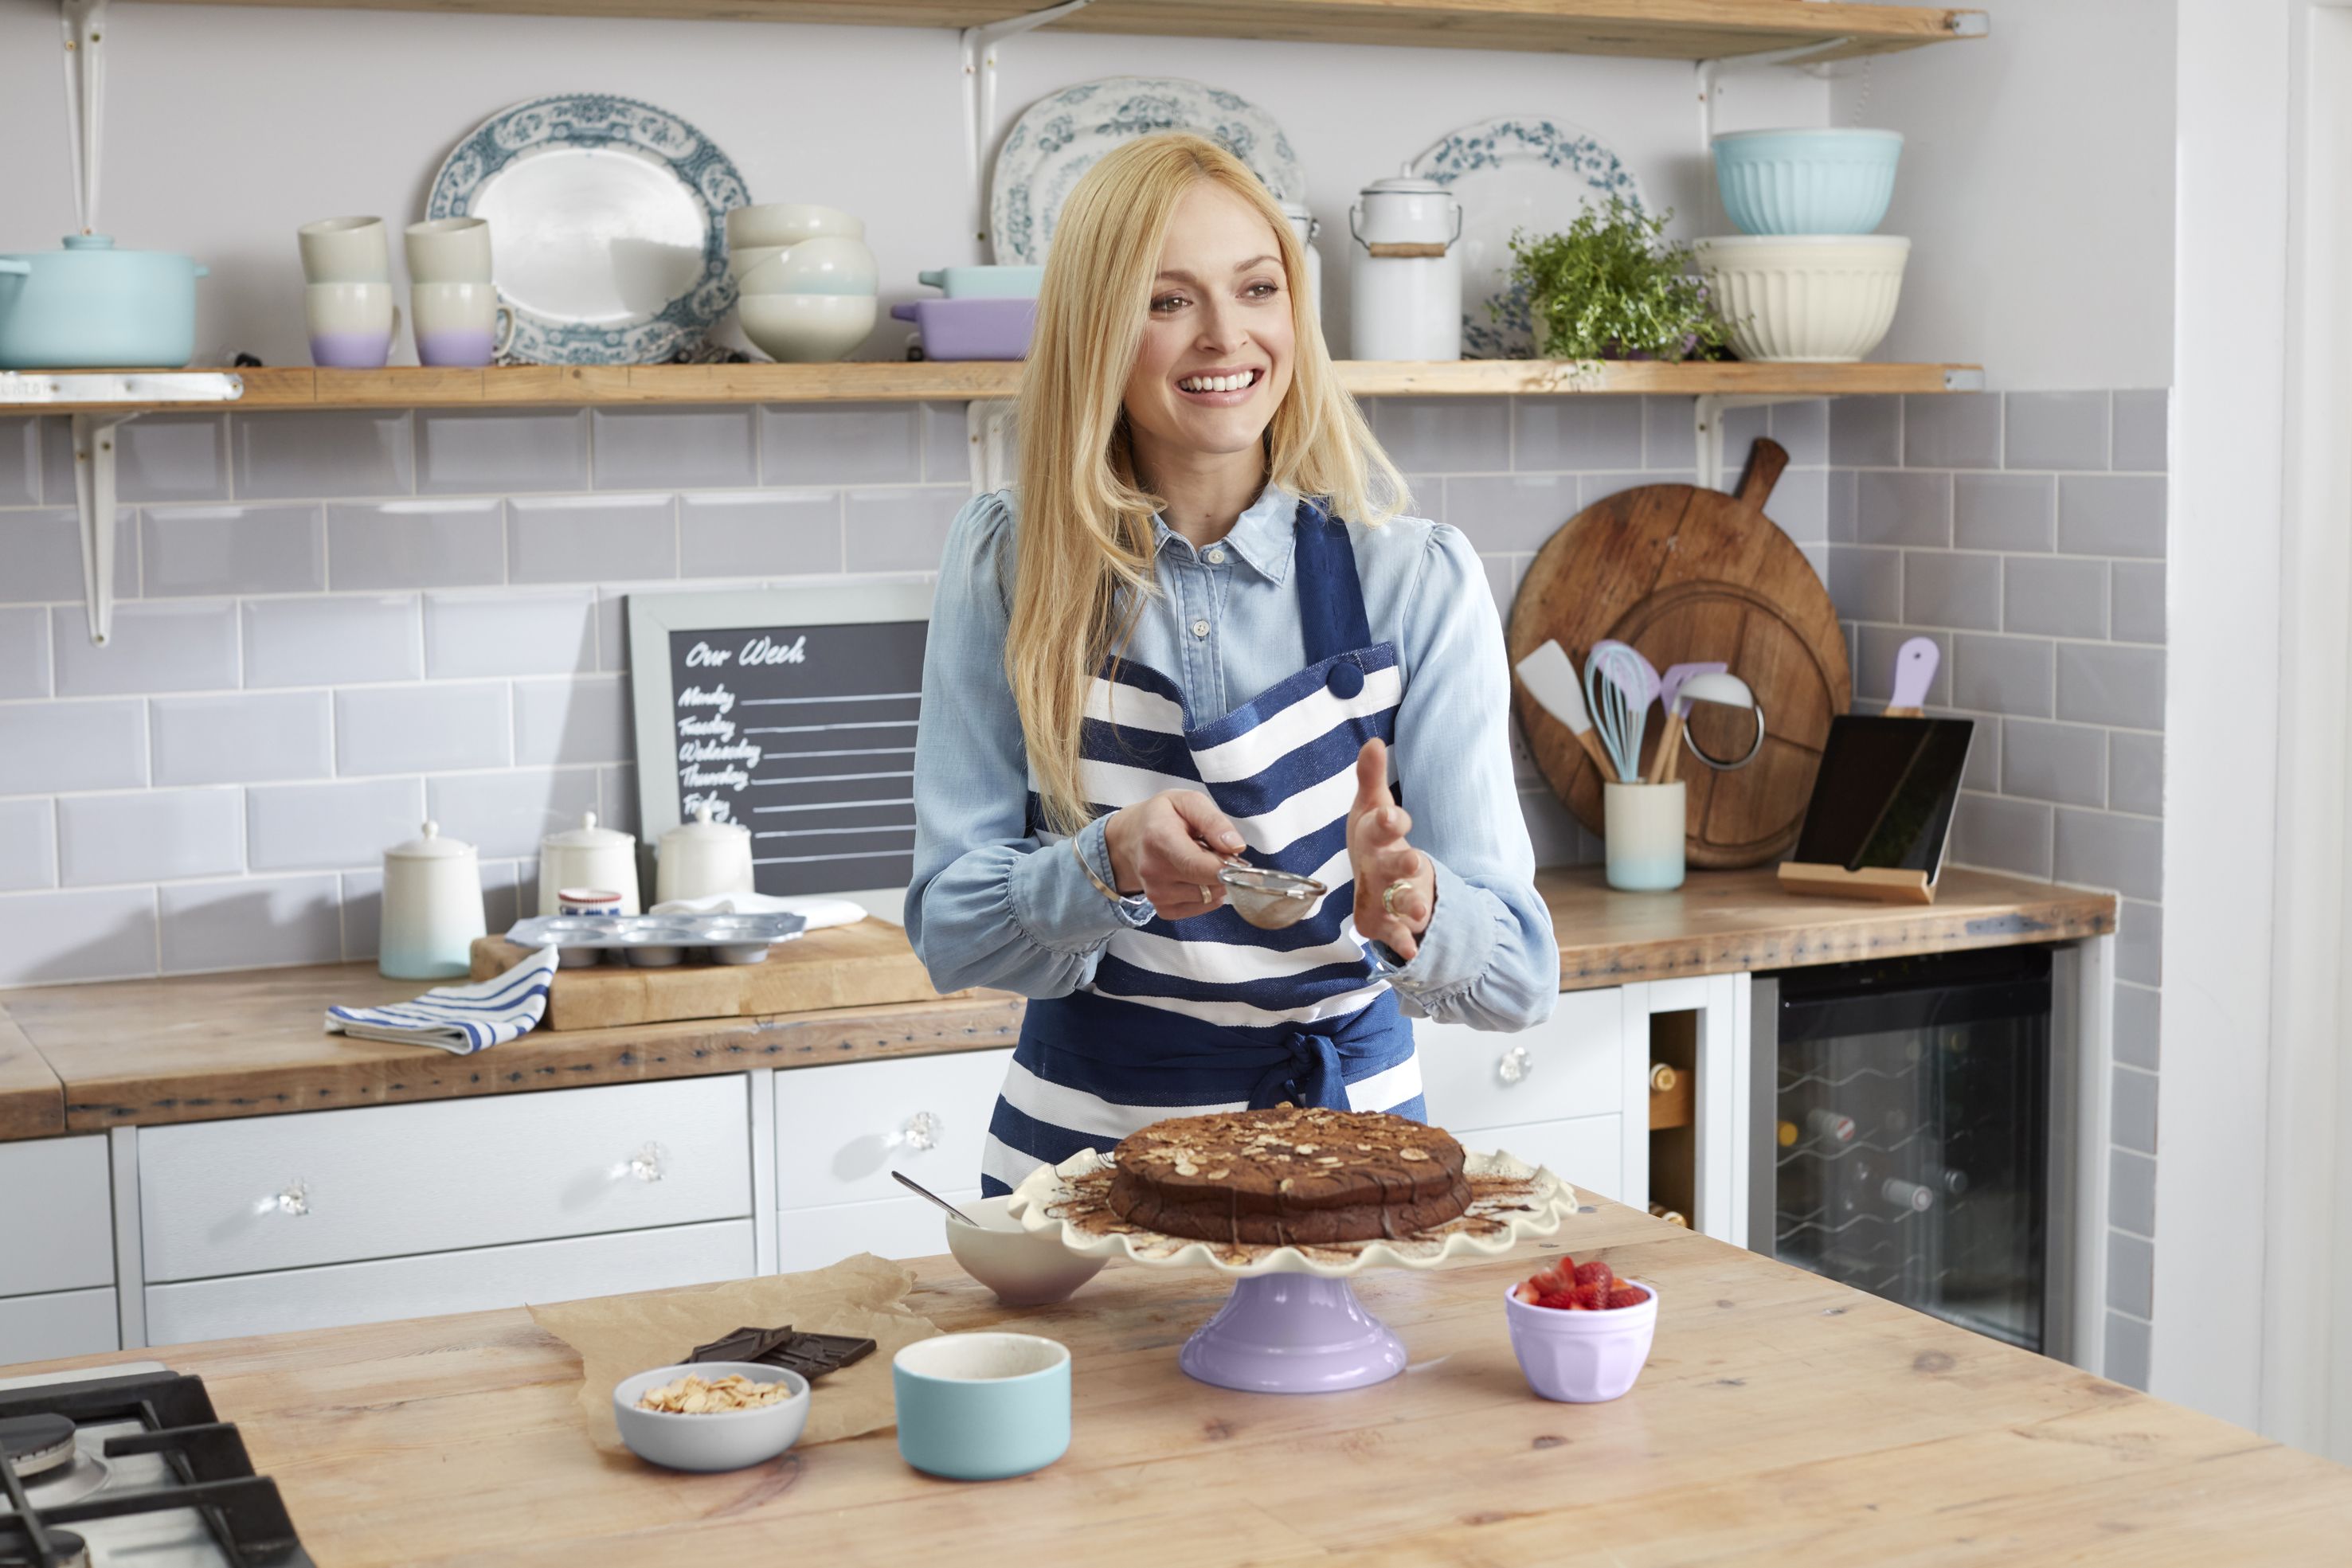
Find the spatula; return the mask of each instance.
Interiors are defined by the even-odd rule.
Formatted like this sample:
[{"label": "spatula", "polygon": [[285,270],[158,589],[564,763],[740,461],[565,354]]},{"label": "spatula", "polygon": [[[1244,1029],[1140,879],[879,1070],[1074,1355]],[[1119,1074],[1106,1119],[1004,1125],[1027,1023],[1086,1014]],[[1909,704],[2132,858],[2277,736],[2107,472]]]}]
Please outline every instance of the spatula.
[{"label": "spatula", "polygon": [[1884,717],[1924,717],[1924,706],[1940,661],[1940,649],[1932,639],[1922,636],[1909,639],[1898,649],[1895,669],[1892,697]]},{"label": "spatula", "polygon": [[1515,670],[1540,707],[1571,732],[1604,781],[1620,781],[1592,727],[1580,679],[1569,656],[1556,640],[1548,640],[1517,663]]},{"label": "spatula", "polygon": [[1696,675],[1727,673],[1728,664],[1721,661],[1682,663],[1669,666],[1661,677],[1660,696],[1665,717],[1654,766],[1656,782],[1672,783],[1678,779],[1679,757],[1687,708],[1680,700],[1685,684]]}]

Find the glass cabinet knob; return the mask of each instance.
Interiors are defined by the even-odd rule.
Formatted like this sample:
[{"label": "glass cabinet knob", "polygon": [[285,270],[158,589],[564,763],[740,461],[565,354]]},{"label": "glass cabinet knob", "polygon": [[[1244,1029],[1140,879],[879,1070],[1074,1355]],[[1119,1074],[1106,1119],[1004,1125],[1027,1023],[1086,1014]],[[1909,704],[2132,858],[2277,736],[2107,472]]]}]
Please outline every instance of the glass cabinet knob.
[{"label": "glass cabinet knob", "polygon": [[937,1145],[941,1128],[939,1118],[927,1110],[916,1113],[908,1120],[903,1130],[903,1138],[907,1146],[917,1151],[929,1150]]},{"label": "glass cabinet knob", "polygon": [[272,1204],[277,1212],[296,1217],[307,1215],[310,1211],[307,1184],[298,1178],[277,1195]]},{"label": "glass cabinet knob", "polygon": [[630,1158],[625,1167],[628,1174],[642,1182],[652,1183],[663,1180],[668,1153],[660,1144],[648,1141]]},{"label": "glass cabinet knob", "polygon": [[1497,1075],[1505,1085],[1516,1085],[1528,1076],[1534,1067],[1530,1053],[1524,1045],[1514,1045],[1501,1056],[1497,1065]]}]

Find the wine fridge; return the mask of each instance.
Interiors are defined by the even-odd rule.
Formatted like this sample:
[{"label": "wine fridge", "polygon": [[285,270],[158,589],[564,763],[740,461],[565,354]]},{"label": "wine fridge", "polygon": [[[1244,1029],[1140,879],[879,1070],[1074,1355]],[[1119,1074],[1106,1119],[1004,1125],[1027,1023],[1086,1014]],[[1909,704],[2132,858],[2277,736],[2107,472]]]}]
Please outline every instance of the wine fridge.
[{"label": "wine fridge", "polygon": [[1748,1245],[1785,1261],[2016,1345],[2063,1357],[2068,1354],[2064,1203],[2070,1163],[2062,1143],[2074,1076],[2070,1031],[2053,1026],[2053,955],[2046,948],[2021,946],[1793,970],[1759,977],[1753,998]]}]

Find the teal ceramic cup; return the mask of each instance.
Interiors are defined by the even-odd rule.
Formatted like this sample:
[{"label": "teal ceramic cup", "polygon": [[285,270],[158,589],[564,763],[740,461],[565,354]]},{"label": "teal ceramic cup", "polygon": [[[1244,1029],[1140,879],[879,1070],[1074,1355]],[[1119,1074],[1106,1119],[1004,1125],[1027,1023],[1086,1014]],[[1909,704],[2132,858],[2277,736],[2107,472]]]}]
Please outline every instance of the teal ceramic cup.
[{"label": "teal ceramic cup", "polygon": [[1068,1349],[1051,1339],[1018,1333],[977,1333],[939,1335],[904,1346],[894,1357],[893,1371],[898,1448],[904,1460],[916,1469],[953,1480],[992,1480],[1024,1475],[1053,1463],[1067,1450],[1071,1428],[1071,1367]]}]

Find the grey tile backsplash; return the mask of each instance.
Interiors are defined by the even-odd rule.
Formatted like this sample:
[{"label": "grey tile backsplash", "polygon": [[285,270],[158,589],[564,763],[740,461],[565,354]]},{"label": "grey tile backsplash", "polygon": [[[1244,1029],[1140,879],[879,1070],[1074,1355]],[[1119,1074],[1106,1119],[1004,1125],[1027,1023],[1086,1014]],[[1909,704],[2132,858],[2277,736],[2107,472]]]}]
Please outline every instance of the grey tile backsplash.
[{"label": "grey tile backsplash", "polygon": [[[2112,889],[2122,895],[2116,953],[2105,1371],[2112,1378],[2146,1385],[2158,1118],[2164,764],[2167,393],[2084,391],[1963,397],[1846,400],[1830,405],[1830,588],[1858,649],[1857,703],[1885,700],[1893,650],[1910,634],[1935,635],[1945,653],[1930,707],[1974,718],[1977,731],[1949,845],[1952,862]],[[1851,510],[1841,507],[1839,486],[1851,479]]]}]

